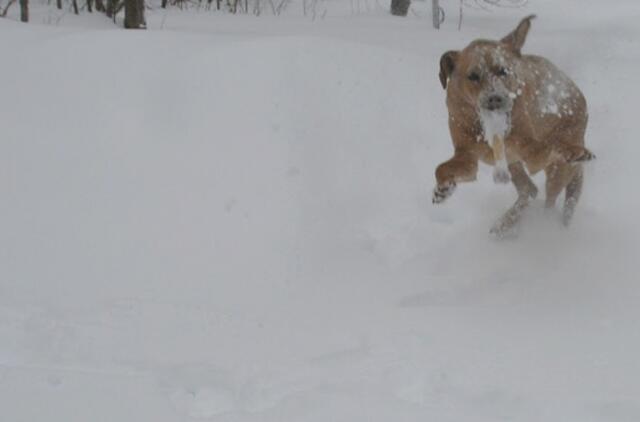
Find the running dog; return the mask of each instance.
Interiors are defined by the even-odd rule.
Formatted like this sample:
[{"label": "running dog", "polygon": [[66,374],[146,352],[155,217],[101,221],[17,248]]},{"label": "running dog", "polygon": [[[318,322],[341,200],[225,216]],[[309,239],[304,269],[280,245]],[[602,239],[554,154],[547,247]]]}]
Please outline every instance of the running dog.
[{"label": "running dog", "polygon": [[438,166],[435,173],[437,184],[433,192],[433,204],[441,203],[453,193],[457,183],[476,180],[479,160],[494,167],[494,181],[499,182],[513,182],[519,196],[514,205],[496,222],[491,230],[493,234],[502,235],[514,226],[531,200],[537,196],[538,190],[528,175],[544,170],[546,177],[546,207],[554,207],[558,196],[564,190],[565,196],[562,218],[564,224],[569,225],[583,186],[583,163],[596,157],[583,145],[588,118],[586,100],[574,82],[547,59],[539,56],[520,54],[535,15],[523,19],[513,31],[499,41],[476,40],[460,51],[447,51],[440,59],[439,79],[446,92],[449,127],[454,148],[454,156]]}]

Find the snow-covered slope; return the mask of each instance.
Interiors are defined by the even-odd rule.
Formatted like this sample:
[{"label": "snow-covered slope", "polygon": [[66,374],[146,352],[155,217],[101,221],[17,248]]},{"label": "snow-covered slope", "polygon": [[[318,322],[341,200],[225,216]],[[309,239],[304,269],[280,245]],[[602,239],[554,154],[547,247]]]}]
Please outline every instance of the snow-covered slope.
[{"label": "snow-covered slope", "polygon": [[[199,11],[148,12],[149,31],[127,32],[87,17],[66,16],[57,27],[0,20],[3,47],[0,116],[0,408],[6,421],[186,421],[203,417],[218,421],[640,421],[640,290],[635,265],[638,259],[640,202],[634,184],[638,177],[635,104],[640,95],[637,69],[640,64],[640,7],[632,0],[609,5],[594,1],[530,1],[526,10],[467,11],[462,31],[456,31],[455,5],[446,5],[452,16],[440,32],[431,30],[428,17],[391,18],[373,6],[370,12],[349,16],[347,3],[322,3],[329,11],[324,19],[231,16]],[[437,78],[439,55],[478,37],[497,38],[511,30],[523,14],[538,13],[524,51],[548,56],[582,87],[591,108],[587,144],[599,157],[588,166],[585,192],[569,231],[537,203],[526,216],[519,238],[498,242],[487,235],[491,223],[515,200],[513,188],[493,184],[490,167],[482,167],[478,182],[460,187],[445,205],[430,204],[434,167],[452,154],[442,89]]]}]

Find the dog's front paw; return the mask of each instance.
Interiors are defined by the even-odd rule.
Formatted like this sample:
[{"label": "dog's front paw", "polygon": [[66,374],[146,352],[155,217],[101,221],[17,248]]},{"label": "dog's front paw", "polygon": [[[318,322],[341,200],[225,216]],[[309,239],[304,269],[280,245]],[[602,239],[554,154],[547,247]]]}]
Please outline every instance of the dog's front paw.
[{"label": "dog's front paw", "polygon": [[451,181],[450,182],[446,182],[442,184],[437,185],[433,192],[432,201],[433,204],[439,204],[445,201],[449,197],[451,196],[456,186],[455,182]]},{"label": "dog's front paw", "polygon": [[584,147],[576,145],[566,145],[561,147],[559,151],[565,161],[569,163],[580,163],[590,161],[595,159],[597,157],[591,151]]}]

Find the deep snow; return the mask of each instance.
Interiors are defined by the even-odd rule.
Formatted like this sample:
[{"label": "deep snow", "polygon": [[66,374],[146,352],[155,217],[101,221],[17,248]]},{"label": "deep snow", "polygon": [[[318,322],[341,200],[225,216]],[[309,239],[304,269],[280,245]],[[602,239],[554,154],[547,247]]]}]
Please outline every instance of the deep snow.
[{"label": "deep snow", "polygon": [[[616,2],[531,0],[525,10],[466,11],[462,31],[457,32],[456,1],[445,4],[450,15],[441,32],[432,31],[424,3],[407,20],[386,16],[381,6],[354,13],[353,2],[322,2],[326,18],[303,17],[294,10],[281,18],[235,16],[195,10],[149,11],[149,31],[124,32],[98,16],[66,16],[54,21],[50,7],[33,8],[34,25],[0,20],[3,48],[0,108],[0,407],[3,421],[183,421],[206,418],[218,421],[640,421],[640,291],[635,266],[638,259],[640,202],[633,184],[638,177],[634,106],[640,94],[637,72],[640,61],[640,6],[633,0]],[[516,200],[513,187],[493,184],[491,168],[482,166],[478,182],[461,185],[444,205],[431,205],[435,166],[452,154],[443,92],[437,78],[439,55],[479,37],[497,39],[511,30],[521,16],[538,13],[523,52],[545,55],[573,78],[585,93],[591,112],[586,144],[599,158],[587,167],[585,191],[569,231],[560,227],[558,213],[544,213],[539,200],[527,214],[517,239],[495,241],[487,233],[493,221]]]}]

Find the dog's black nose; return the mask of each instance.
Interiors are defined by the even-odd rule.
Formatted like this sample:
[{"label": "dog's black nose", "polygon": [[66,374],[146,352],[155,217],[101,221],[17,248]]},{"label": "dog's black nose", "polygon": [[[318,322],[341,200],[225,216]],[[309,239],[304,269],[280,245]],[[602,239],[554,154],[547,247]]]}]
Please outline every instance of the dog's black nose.
[{"label": "dog's black nose", "polygon": [[490,110],[494,110],[502,108],[504,104],[504,99],[502,96],[498,95],[491,95],[487,100],[487,108]]}]

